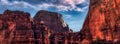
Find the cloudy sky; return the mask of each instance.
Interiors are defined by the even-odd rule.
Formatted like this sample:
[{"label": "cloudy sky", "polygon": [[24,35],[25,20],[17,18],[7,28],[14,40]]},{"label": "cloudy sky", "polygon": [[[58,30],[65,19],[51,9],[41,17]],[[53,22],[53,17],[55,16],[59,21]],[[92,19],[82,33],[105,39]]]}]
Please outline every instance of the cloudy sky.
[{"label": "cloudy sky", "polygon": [[87,13],[89,4],[89,0],[0,0],[0,11],[1,15],[4,11],[5,10],[7,9],[12,10],[18,10],[27,12],[31,13],[32,18],[36,13],[37,11],[42,10],[46,10],[54,12],[58,12],[58,13],[62,14],[64,19],[71,29],[76,32],[76,31],[80,31],[80,29],[81,29]]}]

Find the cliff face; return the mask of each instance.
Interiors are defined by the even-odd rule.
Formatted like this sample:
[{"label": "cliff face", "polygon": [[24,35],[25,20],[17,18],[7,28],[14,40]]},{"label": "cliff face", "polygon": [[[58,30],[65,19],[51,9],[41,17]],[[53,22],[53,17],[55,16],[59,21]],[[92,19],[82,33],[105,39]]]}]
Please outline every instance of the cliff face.
[{"label": "cliff face", "polygon": [[118,42],[120,38],[120,34],[119,36],[120,30],[119,31],[120,27],[120,22],[119,24],[120,18],[119,20],[120,16],[119,18],[120,14],[120,8],[119,10],[120,6],[120,1],[116,0],[90,0],[90,5],[88,14],[85,21],[82,29],[80,33],[81,33],[85,36],[83,41],[87,41],[85,40],[89,41],[93,41],[102,40],[109,41]]},{"label": "cliff face", "polygon": [[[13,11],[7,10],[1,15],[0,16],[0,44],[120,44],[120,26],[120,9],[120,1],[116,0],[91,0],[90,3],[89,11],[84,24],[82,30],[79,32],[74,32],[74,33],[69,31],[69,29],[67,25],[63,20],[61,15],[57,13],[53,12],[50,12],[42,10],[37,13],[33,19],[31,18],[29,13],[27,13],[20,11]],[[68,32],[70,33],[65,33]]]},{"label": "cliff face", "polygon": [[34,39],[33,36],[34,33],[33,32],[31,27],[31,23],[29,17],[30,19],[30,14],[29,13],[25,13],[21,11],[13,11],[7,10],[1,15],[0,20],[0,28],[1,26],[0,31],[0,40],[1,38],[0,43],[3,44],[16,44],[21,42],[21,43],[25,41],[30,42]]},{"label": "cliff face", "polygon": [[[38,24],[41,22],[45,22],[43,23],[50,29],[51,29],[52,32],[68,32],[69,30],[68,26],[64,21],[62,18],[62,15],[58,13],[45,11],[46,10],[42,10],[40,11],[35,15],[34,20],[36,24]],[[38,26],[39,26],[40,25],[38,25]]]},{"label": "cliff face", "polygon": [[[44,11],[43,10],[37,13],[37,15],[33,18],[35,19],[30,18],[30,14],[28,13],[27,13],[20,11],[13,11],[7,10],[1,15],[0,16],[0,44],[50,44],[55,43],[57,44],[58,42],[62,42],[61,43],[65,41],[63,40],[69,40],[63,37],[67,37],[66,36],[65,34],[64,36],[65,32],[70,32],[69,31],[69,29],[65,23],[62,18],[62,16],[57,13],[52,12]],[[61,38],[63,39],[58,39]],[[58,33],[59,32],[61,33]],[[66,34],[69,34],[67,33]]]}]

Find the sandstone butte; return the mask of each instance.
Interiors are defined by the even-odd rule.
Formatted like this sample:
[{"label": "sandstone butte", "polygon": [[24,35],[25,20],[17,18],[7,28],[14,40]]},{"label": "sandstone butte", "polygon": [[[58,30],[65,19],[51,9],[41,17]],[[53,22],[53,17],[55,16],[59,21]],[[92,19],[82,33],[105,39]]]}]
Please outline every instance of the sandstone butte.
[{"label": "sandstone butte", "polygon": [[64,21],[61,14],[54,12],[49,12],[44,10],[38,11],[36,15],[32,18],[31,18],[29,13],[27,13],[20,11],[13,11],[7,10],[2,14],[0,16],[0,44],[120,44],[120,26],[120,1],[118,0],[90,0],[90,2],[88,14],[85,21],[82,29],[78,32],[72,32],[72,31]]}]

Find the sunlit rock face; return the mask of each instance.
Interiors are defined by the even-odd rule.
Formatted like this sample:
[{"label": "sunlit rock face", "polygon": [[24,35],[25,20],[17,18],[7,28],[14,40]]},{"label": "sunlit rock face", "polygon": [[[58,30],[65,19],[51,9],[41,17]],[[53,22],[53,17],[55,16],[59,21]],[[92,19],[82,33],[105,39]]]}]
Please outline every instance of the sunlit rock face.
[{"label": "sunlit rock face", "polygon": [[[68,26],[64,21],[62,18],[62,15],[58,13],[54,12],[44,11],[46,10],[42,10],[40,11],[35,15],[34,20],[36,24],[38,24],[41,22],[45,22],[44,23],[48,28],[52,30],[53,34],[55,32],[69,32],[69,30]],[[38,25],[38,26],[39,26],[40,25]]]},{"label": "sunlit rock face", "polygon": [[29,43],[29,42],[33,41],[34,37],[33,39],[33,33],[34,35],[32,28],[31,29],[30,15],[31,14],[20,11],[14,11],[6,10],[0,17],[0,43],[3,44],[16,44],[21,43],[21,44],[25,43]]},{"label": "sunlit rock face", "polygon": [[90,0],[90,2],[89,11],[85,21],[82,29],[80,33],[81,33],[85,36],[83,40],[84,42],[84,40],[91,41],[103,40],[107,41],[111,41],[117,43],[118,41],[119,43],[120,37],[119,33],[120,35],[120,29],[119,31],[120,27],[120,22],[119,24],[120,20],[120,16],[119,18],[120,14],[120,8],[119,10],[120,6],[120,1],[116,0]]}]

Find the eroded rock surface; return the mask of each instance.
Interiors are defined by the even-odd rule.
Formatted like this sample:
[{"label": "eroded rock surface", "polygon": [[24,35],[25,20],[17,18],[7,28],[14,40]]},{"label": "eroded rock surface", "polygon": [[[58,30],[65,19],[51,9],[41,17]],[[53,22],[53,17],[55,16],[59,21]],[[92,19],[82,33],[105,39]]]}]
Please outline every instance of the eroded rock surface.
[{"label": "eroded rock surface", "polygon": [[82,30],[79,32],[70,32],[70,30],[66,23],[63,20],[61,15],[57,13],[53,12],[50,12],[42,10],[37,13],[33,19],[31,18],[29,13],[27,13],[20,11],[13,11],[7,10],[1,15],[0,16],[0,44],[120,44],[120,26],[120,5],[120,1],[118,0],[90,0],[90,4],[89,11],[83,26]]},{"label": "eroded rock surface", "polygon": [[0,31],[0,39],[1,39],[0,43],[3,44],[15,44],[22,43],[20,44],[25,43],[26,43],[30,42],[34,40],[33,35],[34,34],[31,27],[31,23],[29,17],[30,19],[30,15],[31,14],[20,11],[13,11],[7,10],[1,15],[0,22],[0,28],[1,26]]},{"label": "eroded rock surface", "polygon": [[[30,16],[30,14],[22,11],[13,11],[7,10],[1,15],[0,16],[0,44],[54,44],[52,43],[56,44],[60,43],[62,44],[63,42],[66,43],[68,43],[63,41],[66,40],[70,40],[65,37],[69,37],[63,34],[66,34],[64,33],[69,34],[69,29],[66,23],[63,21],[62,16],[57,13],[45,11],[41,10],[43,11],[40,11],[40,13],[38,12],[38,16],[34,17],[36,19],[32,19]],[[72,37],[71,41],[73,39]],[[40,17],[39,15],[40,14]]]},{"label": "eroded rock surface", "polygon": [[90,42],[97,43],[105,44],[114,43],[119,43],[120,41],[120,34],[119,36],[120,32],[119,28],[120,30],[120,24],[119,26],[120,23],[119,22],[120,18],[119,20],[120,12],[120,8],[119,10],[120,6],[120,1],[116,0],[90,0],[90,5],[88,14],[84,23],[84,25],[80,33],[84,34],[82,35],[86,37],[83,38],[83,42],[86,41],[88,41],[88,43],[92,43]]},{"label": "eroded rock surface", "polygon": [[[40,11],[35,15],[34,20],[36,24],[40,24],[38,23],[42,21],[43,21],[48,28],[52,30],[50,31],[53,31],[53,33],[58,32],[66,32],[70,31],[69,27],[68,26],[62,18],[62,15],[58,13],[54,12],[44,11],[46,10],[42,10]],[[38,25],[38,26],[39,26],[40,25]]]}]

